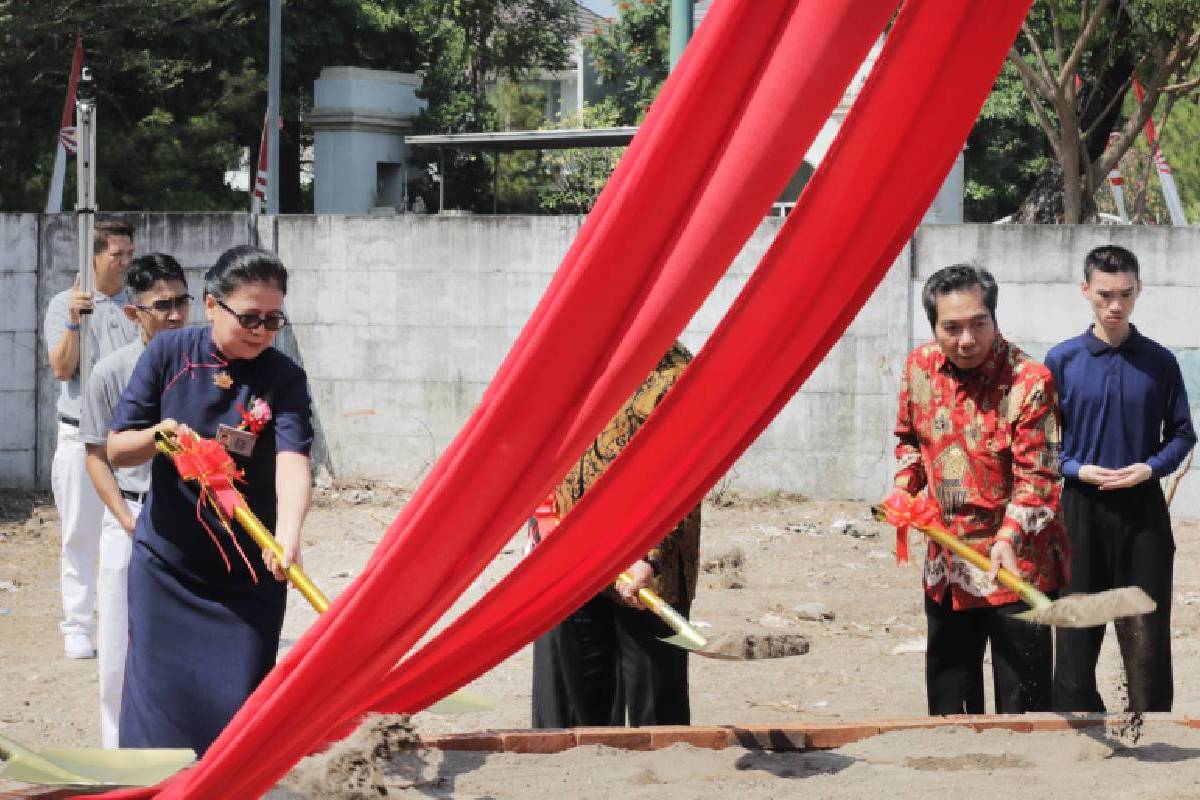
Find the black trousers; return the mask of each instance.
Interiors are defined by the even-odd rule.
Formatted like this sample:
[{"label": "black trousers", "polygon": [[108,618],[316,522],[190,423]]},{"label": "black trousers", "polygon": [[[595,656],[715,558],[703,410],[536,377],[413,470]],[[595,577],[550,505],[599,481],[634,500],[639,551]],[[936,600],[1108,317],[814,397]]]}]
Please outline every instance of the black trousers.
[{"label": "black trousers", "polygon": [[1049,629],[1013,618],[1012,614],[1028,609],[1023,603],[954,611],[951,605],[951,594],[948,589],[940,603],[925,596],[928,637],[926,656],[926,679],[929,714],[934,715],[984,713],[983,657],[986,645],[991,642],[995,704],[997,713],[1019,713],[1050,710],[1051,689],[1052,643]]},{"label": "black trousers", "polygon": [[[658,640],[674,633],[652,613],[627,607],[605,594],[599,594],[534,643],[532,701],[533,728],[556,728],[591,726],[690,724],[687,651]],[[689,608],[677,607],[686,616]]]},{"label": "black trousers", "polygon": [[[1171,597],[1175,546],[1166,504],[1159,482],[1152,479],[1129,489],[1106,491],[1069,479],[1062,494],[1062,507],[1071,547],[1068,593],[1100,591],[1123,586],[1140,586],[1157,604],[1157,610],[1147,615],[1118,619],[1114,625],[1127,677],[1129,711],[1170,711],[1173,700],[1173,685],[1170,628]],[[1057,630],[1053,694],[1054,710],[1098,712],[1106,710],[1096,686],[1095,671],[1106,627]]]}]

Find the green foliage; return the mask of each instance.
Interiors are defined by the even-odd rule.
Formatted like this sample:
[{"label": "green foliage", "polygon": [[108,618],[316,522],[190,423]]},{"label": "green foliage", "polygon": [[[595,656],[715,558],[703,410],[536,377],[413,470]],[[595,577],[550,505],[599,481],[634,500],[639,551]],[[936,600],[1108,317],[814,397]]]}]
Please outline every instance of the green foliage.
[{"label": "green foliage", "polygon": [[[498,158],[497,197],[497,210],[502,213],[535,213],[538,209],[538,190],[544,181],[546,169],[543,163],[543,153],[535,149],[494,154]],[[535,130],[545,126],[546,92],[536,85],[502,78],[496,88],[494,97],[499,130]]]},{"label": "green foliage", "polygon": [[965,154],[965,178],[964,219],[968,222],[991,222],[1015,212],[1049,162],[1044,137],[1029,106],[1016,70],[1011,64],[1005,64],[969,137]]},{"label": "green foliage", "polygon": [[[551,151],[544,155],[550,182],[539,191],[539,204],[546,212],[561,214],[580,214],[589,212],[626,148],[579,148]],[[609,127],[617,124],[621,111],[611,99],[593,106],[585,106],[580,113],[563,118],[560,128],[586,128]]]},{"label": "green foliage", "polygon": [[1163,149],[1172,170],[1186,215],[1191,224],[1200,224],[1200,149],[1197,145],[1200,141],[1200,104],[1189,102],[1176,104],[1162,133]]},{"label": "green foliage", "polygon": [[[0,0],[0,175],[0,211],[38,211],[44,206],[76,30],[83,33],[87,61],[96,75],[99,99],[97,198],[109,210],[233,210],[245,208],[249,198],[224,186],[224,173],[237,163],[245,146],[255,159],[266,105],[269,4],[263,0],[109,0],[93,4],[64,0]],[[281,211],[305,211],[297,170],[300,148],[312,140],[299,118],[311,108],[313,84],[323,66],[344,65],[425,73],[430,112],[421,123],[423,131],[494,130],[498,119],[483,87],[498,76],[516,77],[537,69],[561,67],[571,46],[575,22],[573,0],[283,0]],[[490,206],[491,167],[479,154],[464,154],[447,188],[467,194],[463,207]],[[71,208],[70,182],[63,207]]]},{"label": "green foliage", "polygon": [[[404,15],[404,22],[428,53],[420,96],[428,100],[428,107],[414,122],[415,133],[448,133],[493,131],[499,129],[496,108],[486,89],[487,82],[501,78],[521,82],[540,69],[559,69],[568,62],[576,19],[572,0],[412,0]],[[447,207],[489,212],[492,206],[492,160],[477,152],[447,150],[443,155],[445,163],[445,201]],[[439,191],[431,173],[418,181],[413,191],[423,196],[428,208],[437,208]],[[413,153],[415,163],[437,164],[440,154],[420,149]]]},{"label": "green foliage", "polygon": [[641,121],[669,72],[669,22],[670,0],[622,0],[617,5],[620,19],[609,30],[599,32],[586,40],[586,45],[594,60],[598,75],[603,83],[613,87],[611,98],[618,115],[613,125],[633,125]]},{"label": "green foliage", "polygon": [[[201,208],[219,207],[224,194],[223,175],[237,140],[237,122],[206,117],[208,108],[222,102],[235,109],[245,105],[245,64],[229,55],[245,37],[248,20],[234,0],[114,0],[101,4],[0,0],[0,95],[6,99],[0,106],[0,209],[30,211],[44,207],[76,30],[83,31],[86,58],[96,77],[98,104],[97,198],[102,207],[114,210],[134,208],[173,210],[191,207],[175,205],[172,197],[186,203],[201,194],[207,198]],[[158,147],[147,147],[146,137],[165,137],[185,161],[187,174],[156,175]],[[69,194],[62,205],[68,209],[74,204]]]}]

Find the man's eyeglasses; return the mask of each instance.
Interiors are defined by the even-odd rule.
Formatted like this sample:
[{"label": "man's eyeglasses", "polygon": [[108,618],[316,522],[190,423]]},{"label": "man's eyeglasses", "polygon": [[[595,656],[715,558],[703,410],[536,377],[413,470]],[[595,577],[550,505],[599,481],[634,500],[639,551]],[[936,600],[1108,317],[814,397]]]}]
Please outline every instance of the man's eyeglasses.
[{"label": "man's eyeglasses", "polygon": [[173,310],[186,310],[191,302],[192,298],[191,294],[184,294],[173,297],[156,300],[148,305],[134,304],[135,308],[148,312],[153,311],[162,314],[166,314]]},{"label": "man's eyeglasses", "polygon": [[282,329],[289,322],[282,312],[276,311],[264,316],[247,313],[239,313],[235,311],[219,298],[214,296],[214,301],[220,306],[234,316],[242,327],[249,330],[253,330],[261,326],[272,332]]}]

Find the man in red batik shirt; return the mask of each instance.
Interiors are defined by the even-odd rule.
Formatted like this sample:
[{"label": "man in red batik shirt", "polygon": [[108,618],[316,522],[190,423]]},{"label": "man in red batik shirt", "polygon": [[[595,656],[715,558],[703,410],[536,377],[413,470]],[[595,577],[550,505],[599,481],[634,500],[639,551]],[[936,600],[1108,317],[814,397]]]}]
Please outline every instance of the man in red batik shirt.
[{"label": "man in red batik shirt", "polygon": [[1050,709],[1052,650],[1050,629],[1014,619],[1011,615],[1025,608],[1016,595],[995,582],[995,571],[1002,566],[1048,593],[1065,584],[1066,536],[1058,517],[1060,489],[1057,462],[1061,428],[1052,376],[1048,370],[999,335],[995,315],[998,287],[988,270],[969,265],[954,265],[935,272],[924,285],[922,300],[936,340],[916,348],[906,359],[899,398],[896,457],[898,461],[894,493],[923,494],[938,507],[944,527],[993,561],[988,574],[930,542],[923,575],[928,635],[926,678],[929,714],[984,713],[983,660],[986,643],[991,642],[996,711],[1003,714]]}]

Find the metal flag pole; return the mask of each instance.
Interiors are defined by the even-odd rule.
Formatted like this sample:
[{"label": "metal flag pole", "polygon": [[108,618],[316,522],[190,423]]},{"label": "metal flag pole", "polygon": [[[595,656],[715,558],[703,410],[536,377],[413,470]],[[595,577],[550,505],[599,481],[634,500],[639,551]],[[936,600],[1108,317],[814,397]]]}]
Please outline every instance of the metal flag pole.
[{"label": "metal flag pole", "polygon": [[[78,147],[77,154],[77,201],[76,205],[80,290],[90,296],[93,291],[93,241],[95,217],[96,104],[91,69],[86,66],[82,68],[76,98],[76,111]],[[80,315],[79,346],[79,370],[81,392],[86,386],[91,370],[93,353],[89,312]]]}]

